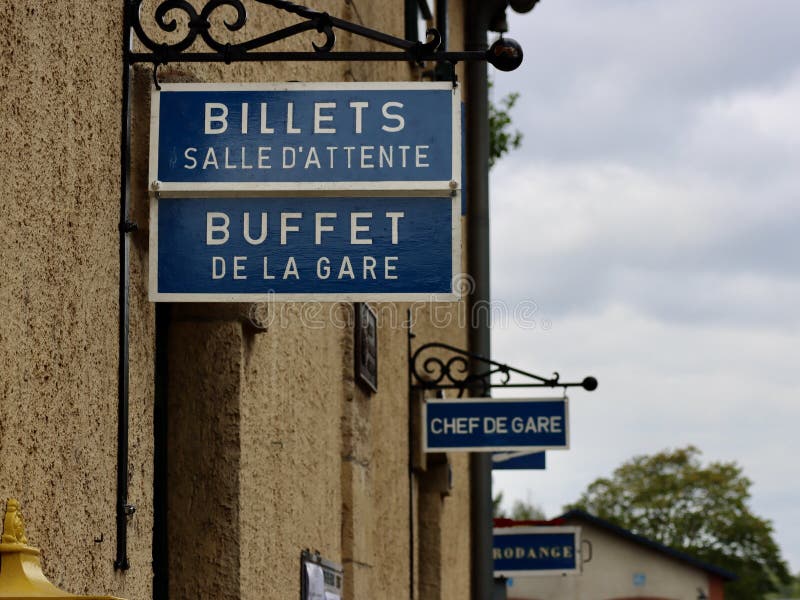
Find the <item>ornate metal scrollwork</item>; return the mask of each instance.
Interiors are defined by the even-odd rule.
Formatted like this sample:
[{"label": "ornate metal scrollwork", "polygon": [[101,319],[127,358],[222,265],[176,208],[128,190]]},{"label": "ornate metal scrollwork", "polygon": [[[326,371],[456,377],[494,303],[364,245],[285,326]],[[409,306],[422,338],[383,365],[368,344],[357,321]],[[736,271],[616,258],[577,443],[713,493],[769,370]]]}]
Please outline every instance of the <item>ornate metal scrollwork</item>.
[{"label": "ornate metal scrollwork", "polygon": [[[368,28],[286,0],[206,0],[199,10],[187,0],[159,0],[151,19],[159,29],[167,34],[175,34],[179,27],[176,13],[184,13],[187,27],[179,40],[170,42],[156,40],[146,32],[142,19],[143,0],[126,0],[127,24],[148,52],[128,51],[126,58],[130,64],[148,62],[156,66],[173,62],[219,62],[289,60],[313,61],[318,60],[360,60],[379,61],[406,60],[414,62],[433,61],[455,63],[461,61],[484,60],[504,70],[517,67],[522,58],[521,49],[511,68],[508,57],[493,51],[475,51],[447,52],[440,49],[442,37],[436,29],[428,29],[426,42],[410,41]],[[233,43],[224,40],[218,21],[211,18],[219,9],[226,8],[235,12],[234,21],[221,20],[228,34],[243,31],[248,19],[246,2],[268,6],[302,18],[300,22],[245,41]],[[333,52],[337,29],[387,45],[392,51]],[[308,31],[316,31],[324,36],[324,44],[310,43],[314,51],[296,52],[270,52],[261,50],[274,43]],[[199,49],[194,45],[200,38],[208,49]]]},{"label": "ornate metal scrollwork", "polygon": [[[554,372],[552,377],[548,378],[506,365],[447,344],[434,342],[422,345],[410,356],[409,363],[412,388],[424,390],[457,390],[460,398],[467,390],[474,394],[487,395],[490,389],[497,388],[524,387],[528,388],[547,387],[581,387],[588,391],[592,391],[597,388],[597,380],[593,377],[586,377],[580,382],[561,382],[559,372]],[[523,382],[512,382],[511,378],[515,375],[524,378]],[[499,382],[493,382],[491,377],[498,374],[502,375]],[[470,368],[471,362],[473,366],[472,372]]]},{"label": "ornate metal scrollwork", "polygon": [[306,19],[305,21],[247,41],[235,44],[224,42],[215,37],[212,16],[221,6],[235,10],[236,18],[233,22],[222,20],[229,33],[242,30],[247,22],[247,11],[243,0],[208,0],[199,13],[195,7],[186,0],[162,0],[154,12],[154,22],[163,32],[174,33],[178,28],[177,18],[168,18],[169,12],[178,11],[184,12],[188,20],[184,38],[174,43],[158,42],[146,34],[141,22],[141,7],[143,0],[129,0],[128,6],[130,22],[140,42],[153,53],[153,62],[164,63],[181,59],[181,53],[192,47],[199,35],[211,50],[222,55],[227,63],[239,58],[246,52],[313,29],[325,35],[325,43],[321,45],[311,42],[315,52],[329,52],[336,42],[332,18],[326,13],[315,11],[288,1],[276,0],[253,0],[258,3],[271,6]]}]

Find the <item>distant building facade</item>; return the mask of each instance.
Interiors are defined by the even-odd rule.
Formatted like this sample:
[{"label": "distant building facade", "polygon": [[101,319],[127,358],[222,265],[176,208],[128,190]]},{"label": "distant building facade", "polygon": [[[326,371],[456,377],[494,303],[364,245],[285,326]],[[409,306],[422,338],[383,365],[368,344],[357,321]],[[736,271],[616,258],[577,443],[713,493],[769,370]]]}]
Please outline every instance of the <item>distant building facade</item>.
[{"label": "distant building facade", "polygon": [[701,561],[579,510],[572,510],[558,519],[566,524],[581,527],[581,538],[584,542],[582,574],[573,574],[515,578],[507,584],[507,600],[724,600],[724,583],[736,578],[735,574],[711,564]]}]

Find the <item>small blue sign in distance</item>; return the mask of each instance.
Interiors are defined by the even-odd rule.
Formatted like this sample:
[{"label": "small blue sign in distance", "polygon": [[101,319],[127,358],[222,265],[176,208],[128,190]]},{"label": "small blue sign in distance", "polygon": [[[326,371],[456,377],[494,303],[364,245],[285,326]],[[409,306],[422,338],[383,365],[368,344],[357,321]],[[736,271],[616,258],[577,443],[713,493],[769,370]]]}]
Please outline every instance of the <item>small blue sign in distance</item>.
[{"label": "small blue sign in distance", "polygon": [[580,527],[561,527],[538,526],[528,527],[495,528],[493,540],[494,577],[514,577],[528,575],[547,575],[577,572],[579,567]]},{"label": "small blue sign in distance", "polygon": [[460,186],[461,159],[460,105],[457,92],[450,83],[287,83],[279,84],[165,84],[152,96],[150,179],[157,182],[161,194],[189,192],[322,191],[370,190],[425,191],[443,195]]},{"label": "small blue sign in distance", "polygon": [[453,289],[454,275],[460,267],[460,233],[459,198],[455,197],[303,198],[163,198],[151,200],[150,299],[154,301],[228,301],[307,300],[336,301],[393,300],[451,300],[457,297]]},{"label": "small blue sign in distance", "polygon": [[568,412],[567,398],[498,400],[487,398],[452,400],[445,399],[427,400],[423,406],[423,419],[425,424],[424,447],[425,452],[465,451],[470,452],[508,452],[541,449],[568,449]]},{"label": "small blue sign in distance", "polygon": [[546,452],[542,452],[522,453],[507,457],[506,453],[495,453],[492,458],[492,470],[542,470],[546,469]]}]

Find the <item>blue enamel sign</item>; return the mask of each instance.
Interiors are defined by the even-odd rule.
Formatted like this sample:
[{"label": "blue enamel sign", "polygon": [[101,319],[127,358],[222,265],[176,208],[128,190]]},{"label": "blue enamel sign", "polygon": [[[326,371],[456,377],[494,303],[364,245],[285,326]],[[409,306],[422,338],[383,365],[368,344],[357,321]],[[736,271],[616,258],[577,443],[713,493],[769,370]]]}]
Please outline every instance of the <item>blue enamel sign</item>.
[{"label": "blue enamel sign", "polygon": [[545,526],[495,528],[493,538],[494,577],[512,577],[536,575],[548,575],[579,572],[580,568],[580,527],[557,527]]},{"label": "blue enamel sign", "polygon": [[449,83],[285,83],[277,84],[166,84],[152,94],[150,173],[151,186],[163,195],[210,194],[225,192],[305,191],[324,195],[333,191],[412,192],[444,195],[460,188],[461,162],[460,104],[457,90]]},{"label": "blue enamel sign", "polygon": [[172,197],[151,200],[150,299],[154,301],[250,301],[285,300],[359,301],[368,300],[451,300],[458,297],[453,289],[453,276],[460,268],[460,198],[456,197],[273,198],[192,198]]},{"label": "blue enamel sign", "polygon": [[452,400],[444,399],[428,400],[423,406],[423,420],[425,424],[424,447],[425,452],[467,451],[472,452],[505,452],[568,448],[568,415],[566,398],[550,399],[531,399],[497,400],[488,398]]},{"label": "blue enamel sign", "polygon": [[494,453],[492,457],[492,470],[542,470],[546,469],[546,456],[545,452],[525,452],[523,453]]}]

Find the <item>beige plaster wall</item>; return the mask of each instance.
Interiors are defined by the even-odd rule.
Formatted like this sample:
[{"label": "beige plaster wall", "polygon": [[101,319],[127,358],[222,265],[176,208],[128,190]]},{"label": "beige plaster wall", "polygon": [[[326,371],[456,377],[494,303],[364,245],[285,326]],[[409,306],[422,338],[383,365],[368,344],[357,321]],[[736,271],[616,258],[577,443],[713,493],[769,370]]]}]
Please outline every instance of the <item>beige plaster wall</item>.
[{"label": "beige plaster wall", "polygon": [[[546,576],[514,579],[514,585],[508,589],[508,600],[536,599],[541,600],[604,600],[646,597],[668,600],[696,600],[698,587],[709,593],[707,573],[648,548],[624,540],[601,529],[581,523],[582,531],[581,538],[592,543],[592,560],[584,565],[582,575]],[[636,573],[646,574],[645,586],[634,586],[632,576]]]},{"label": "beige plaster wall", "polygon": [[[27,521],[30,542],[42,547],[45,572],[56,583],[71,592],[108,592],[140,598],[149,597],[152,469],[152,308],[142,300],[142,278],[134,279],[132,294],[130,501],[139,507],[129,526],[131,570],[125,574],[114,573],[116,480],[119,161],[121,76],[121,13],[118,2],[38,1],[0,2],[0,218],[4,232],[0,239],[0,496],[19,498]],[[132,254],[132,270],[142,273],[138,254]]]},{"label": "beige plaster wall", "polygon": [[[0,220],[4,227],[0,249],[0,494],[21,500],[31,542],[42,547],[46,574],[67,591],[111,593],[134,600],[151,598],[154,312],[146,297],[148,223],[147,164],[150,70],[136,67],[132,92],[132,215],[141,227],[131,238],[130,500],[138,508],[128,527],[130,571],[114,572],[117,414],[117,319],[121,33],[121,2],[44,2],[25,0],[0,4]],[[170,331],[169,440],[171,587],[174,598],[297,598],[300,549],[309,548],[345,565],[348,599],[409,598],[409,569],[420,570],[420,540],[432,533],[438,544],[441,599],[469,596],[469,488],[466,456],[451,456],[455,487],[438,505],[440,519],[416,524],[422,495],[415,475],[409,498],[406,305],[379,305],[379,393],[370,395],[353,381],[352,306],[325,304],[322,324],[301,305],[276,305],[267,309],[280,319],[260,334],[246,324],[238,307],[176,306]],[[367,81],[418,79],[420,73],[404,63],[294,63],[256,65],[169,65],[160,69],[161,81]],[[315,0],[313,7],[402,37],[403,0]],[[417,342],[440,341],[466,346],[464,320],[432,325],[431,307],[421,306],[414,309]],[[250,26],[266,31],[285,21],[266,6],[251,11]],[[338,50],[376,48],[376,44],[339,34]],[[458,3],[451,1],[451,47],[460,45]],[[315,33],[281,43],[280,49],[310,48]],[[464,304],[449,307],[455,317]]]}]

